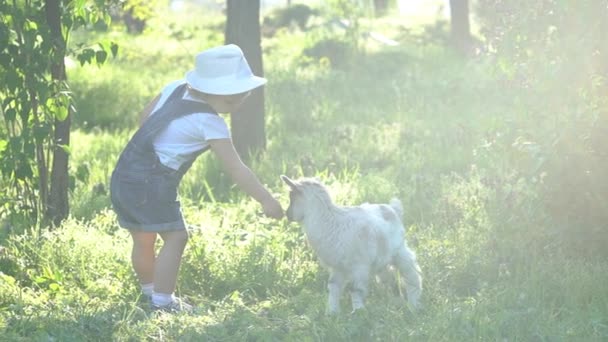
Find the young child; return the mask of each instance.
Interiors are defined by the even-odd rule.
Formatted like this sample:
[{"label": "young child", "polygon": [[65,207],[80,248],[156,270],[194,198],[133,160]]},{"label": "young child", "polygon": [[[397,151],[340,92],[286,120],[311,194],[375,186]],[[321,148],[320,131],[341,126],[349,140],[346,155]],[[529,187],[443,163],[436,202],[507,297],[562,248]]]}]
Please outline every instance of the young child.
[{"label": "young child", "polygon": [[[111,178],[111,198],[120,226],[129,230],[133,240],[132,263],[144,294],[150,298],[153,309],[172,311],[190,311],[192,307],[174,295],[179,268],[188,237],[177,196],[177,191],[181,178],[199,155],[209,149],[219,158],[223,167],[238,187],[260,203],[266,216],[278,219],[282,218],[284,213],[280,204],[260,182],[255,174],[242,162],[233,145],[226,122],[218,113],[228,113],[236,110],[249,95],[252,90],[265,84],[266,80],[253,74],[240,48],[234,44],[207,49],[196,56],[195,69],[186,73],[185,79],[171,83],[143,110],[141,126],[128,143],[120,156]],[[155,242],[159,234],[164,244],[155,256]]]}]

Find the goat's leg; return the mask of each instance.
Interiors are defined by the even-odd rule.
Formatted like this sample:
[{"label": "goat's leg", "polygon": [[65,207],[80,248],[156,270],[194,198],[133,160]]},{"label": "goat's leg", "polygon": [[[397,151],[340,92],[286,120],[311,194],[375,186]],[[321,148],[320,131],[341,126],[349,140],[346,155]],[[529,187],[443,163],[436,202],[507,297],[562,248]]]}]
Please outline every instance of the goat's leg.
[{"label": "goat's leg", "polygon": [[339,312],[341,294],[345,284],[345,276],[338,272],[332,270],[329,277],[328,286],[329,293],[328,306],[329,313],[333,314]]},{"label": "goat's leg", "polygon": [[353,286],[351,292],[351,298],[353,312],[357,310],[364,307],[364,302],[368,292],[368,285],[369,281],[370,273],[369,267],[364,266],[360,266],[353,270],[352,278],[353,280]]},{"label": "goat's leg", "polygon": [[413,308],[417,308],[419,305],[419,301],[422,291],[422,280],[420,267],[417,263],[415,255],[405,244],[398,252],[394,258],[393,263],[399,270],[401,274],[405,279],[408,300]]}]

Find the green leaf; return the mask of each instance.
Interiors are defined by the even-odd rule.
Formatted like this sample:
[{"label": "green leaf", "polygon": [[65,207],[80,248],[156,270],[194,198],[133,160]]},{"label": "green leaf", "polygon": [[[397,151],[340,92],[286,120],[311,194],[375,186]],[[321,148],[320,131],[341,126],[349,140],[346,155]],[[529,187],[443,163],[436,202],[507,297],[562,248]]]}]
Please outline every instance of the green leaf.
[{"label": "green leaf", "polygon": [[34,137],[37,142],[40,142],[49,136],[51,132],[51,126],[47,123],[42,123],[34,127],[33,132]]},{"label": "green leaf", "polygon": [[57,146],[63,150],[67,155],[70,155],[71,153],[71,149],[69,145],[61,144],[57,144]]},{"label": "green leaf", "polygon": [[60,105],[55,107],[56,109],[53,114],[58,121],[64,121],[68,116],[69,112],[67,107],[62,105]]},{"label": "green leaf", "polygon": [[7,69],[7,73],[5,75],[5,80],[7,88],[12,92],[13,92],[22,86],[22,79],[18,73],[15,70]]},{"label": "green leaf", "polygon": [[76,187],[76,177],[72,175],[69,175],[68,178],[68,188],[70,191],[74,191]]},{"label": "green leaf", "polygon": [[[21,110],[18,113],[23,123],[27,123],[29,119],[30,115],[30,107],[28,106],[25,108],[22,106]],[[24,104],[28,102],[23,102]]]},{"label": "green leaf", "polygon": [[77,55],[77,58],[81,64],[81,66],[85,64],[86,63],[90,63],[95,55],[95,51],[93,49],[89,48],[84,48],[81,53]]},{"label": "green leaf", "polygon": [[74,22],[72,17],[68,15],[64,15],[61,20],[64,28],[71,28]]},{"label": "green leaf", "polygon": [[68,117],[69,113],[69,109],[71,106],[71,98],[69,92],[61,92],[58,96],[51,100],[46,102],[51,112],[57,120],[62,121]]},{"label": "green leaf", "polygon": [[104,11],[102,20],[106,23],[106,25],[110,26],[112,22],[112,18],[110,14]]},{"label": "green leaf", "polygon": [[38,30],[38,24],[34,21],[30,21],[32,20],[27,19],[24,26],[25,29],[28,30],[34,31],[34,32]]},{"label": "green leaf", "polygon": [[104,50],[98,50],[95,55],[97,64],[100,65],[104,63],[106,61],[107,57],[107,52]]},{"label": "green leaf", "polygon": [[78,181],[84,182],[88,181],[90,173],[89,166],[86,164],[80,164],[77,168],[76,174],[75,176]]},{"label": "green leaf", "polygon": [[10,122],[15,121],[16,117],[16,110],[13,108],[9,108],[4,112],[4,116],[6,120]]},{"label": "green leaf", "polygon": [[112,42],[110,47],[113,58],[115,58],[117,56],[119,45],[113,42]]},{"label": "green leaf", "polygon": [[33,177],[33,172],[31,167],[27,161],[28,160],[21,160],[18,164],[15,170],[15,174],[16,178],[22,180],[29,179]]},{"label": "green leaf", "polygon": [[48,280],[49,279],[43,276],[39,276],[34,279],[34,282],[37,284],[42,284],[47,282]]}]

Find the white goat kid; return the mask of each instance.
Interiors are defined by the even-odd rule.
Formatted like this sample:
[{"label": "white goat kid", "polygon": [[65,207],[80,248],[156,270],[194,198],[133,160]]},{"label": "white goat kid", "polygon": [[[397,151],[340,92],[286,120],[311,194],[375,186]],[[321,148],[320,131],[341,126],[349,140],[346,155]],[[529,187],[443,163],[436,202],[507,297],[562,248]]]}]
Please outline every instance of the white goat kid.
[{"label": "white goat kid", "polygon": [[321,263],[329,269],[330,275],[328,283],[329,297],[328,304],[330,313],[339,312],[339,303],[342,291],[347,283],[352,282],[351,298],[353,311],[363,307],[371,275],[383,270],[393,264],[405,278],[406,290],[409,303],[414,308],[418,307],[422,289],[421,271],[416,261],[415,253],[407,246],[404,228],[400,218],[404,212],[401,203],[398,199],[391,200],[390,204],[363,204],[359,206],[347,207],[336,206],[332,201],[326,188],[315,179],[305,179],[294,181],[282,175],[281,179],[291,188],[289,206],[287,210],[287,219],[302,223],[309,242]]}]

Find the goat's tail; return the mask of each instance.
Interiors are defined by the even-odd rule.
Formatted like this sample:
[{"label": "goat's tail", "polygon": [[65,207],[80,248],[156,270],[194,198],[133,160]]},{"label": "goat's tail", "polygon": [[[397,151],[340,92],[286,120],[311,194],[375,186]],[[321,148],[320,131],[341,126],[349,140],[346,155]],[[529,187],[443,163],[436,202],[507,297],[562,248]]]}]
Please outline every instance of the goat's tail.
[{"label": "goat's tail", "polygon": [[401,220],[404,214],[402,202],[397,198],[392,198],[389,203],[389,204],[393,209],[396,213]]}]

